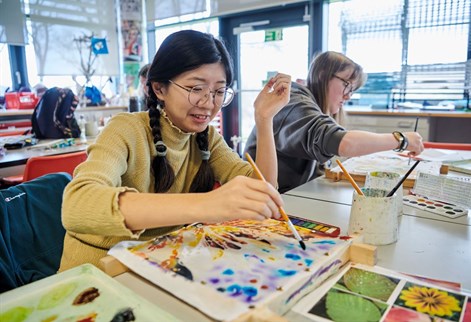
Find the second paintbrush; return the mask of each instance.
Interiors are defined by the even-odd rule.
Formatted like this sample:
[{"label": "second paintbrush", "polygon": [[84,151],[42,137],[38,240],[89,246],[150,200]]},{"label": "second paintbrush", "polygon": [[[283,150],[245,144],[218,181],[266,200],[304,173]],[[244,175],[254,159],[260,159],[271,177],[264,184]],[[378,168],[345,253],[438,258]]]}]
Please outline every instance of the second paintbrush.
[{"label": "second paintbrush", "polygon": [[[282,217],[286,222],[289,228],[292,232],[295,238],[299,243],[302,249],[305,250],[306,248],[305,244],[301,237],[294,226],[283,208],[283,207],[279,206],[279,211]],[[266,181],[263,175],[258,168],[254,161],[248,153],[245,154],[245,155],[249,163],[250,163],[258,178],[263,181],[266,182]]]}]

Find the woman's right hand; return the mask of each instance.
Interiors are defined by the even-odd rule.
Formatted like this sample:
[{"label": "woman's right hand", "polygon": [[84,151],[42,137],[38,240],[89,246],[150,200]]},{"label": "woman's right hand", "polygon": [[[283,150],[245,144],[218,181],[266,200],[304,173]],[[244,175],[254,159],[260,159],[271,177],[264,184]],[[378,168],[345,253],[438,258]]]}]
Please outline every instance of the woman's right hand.
[{"label": "woman's right hand", "polygon": [[282,198],[276,189],[270,184],[261,180],[251,178],[243,176],[238,176],[220,187],[210,192],[206,193],[199,200],[197,207],[203,211],[201,221],[207,223],[216,223],[225,221],[238,219],[255,220],[264,220],[270,218],[274,218],[278,219],[280,216],[278,207],[283,205]]},{"label": "woman's right hand", "polygon": [[267,120],[271,121],[276,114],[289,102],[291,87],[291,76],[286,74],[279,73],[273,77],[270,78],[256,98],[254,104],[255,111],[254,113],[256,124],[258,120]]}]

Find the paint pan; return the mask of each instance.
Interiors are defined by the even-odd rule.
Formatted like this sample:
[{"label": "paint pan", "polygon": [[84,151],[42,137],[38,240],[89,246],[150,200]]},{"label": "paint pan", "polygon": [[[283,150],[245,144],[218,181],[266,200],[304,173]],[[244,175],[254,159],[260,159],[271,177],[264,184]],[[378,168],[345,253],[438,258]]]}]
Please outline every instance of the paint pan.
[{"label": "paint pan", "polygon": [[313,232],[320,233],[327,236],[332,237],[338,237],[340,233],[340,228],[335,226],[308,219],[297,217],[292,215],[288,215],[293,225],[311,230]]},{"label": "paint pan", "polygon": [[468,214],[468,210],[456,205],[435,200],[429,199],[425,197],[414,195],[407,195],[403,197],[403,204],[426,211],[443,216],[451,218],[457,218]]}]

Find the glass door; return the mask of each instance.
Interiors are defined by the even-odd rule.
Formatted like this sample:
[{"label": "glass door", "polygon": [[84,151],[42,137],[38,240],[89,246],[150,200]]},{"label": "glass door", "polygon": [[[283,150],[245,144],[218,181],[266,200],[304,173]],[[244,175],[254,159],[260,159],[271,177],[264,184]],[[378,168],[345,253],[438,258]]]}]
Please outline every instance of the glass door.
[{"label": "glass door", "polygon": [[223,109],[224,138],[237,152],[242,153],[247,139],[255,124],[253,118],[253,103],[264,84],[274,73],[279,72],[291,75],[293,81],[306,78],[310,56],[317,36],[313,26],[313,19],[318,16],[309,14],[315,11],[307,1],[269,8],[222,18],[220,20],[220,34],[226,42],[234,60],[235,78],[233,85],[236,95],[232,103]]},{"label": "glass door", "polygon": [[291,75],[293,81],[297,80],[301,81],[305,79],[308,71],[309,58],[308,55],[308,24],[288,27],[243,32],[239,34],[239,77],[240,121],[239,125],[240,129],[240,144],[239,151],[243,151],[245,143],[255,123],[254,118],[253,102],[267,80],[278,72]]}]

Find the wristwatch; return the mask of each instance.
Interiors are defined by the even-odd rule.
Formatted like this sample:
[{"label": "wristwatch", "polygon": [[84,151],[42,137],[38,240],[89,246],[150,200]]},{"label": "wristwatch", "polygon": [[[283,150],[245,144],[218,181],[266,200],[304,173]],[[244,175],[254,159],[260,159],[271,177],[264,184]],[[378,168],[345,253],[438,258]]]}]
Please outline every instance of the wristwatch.
[{"label": "wristwatch", "polygon": [[407,137],[402,133],[398,131],[397,131],[392,132],[392,133],[394,137],[398,142],[398,144],[397,148],[393,149],[393,151],[398,152],[402,152],[407,149],[409,143]]}]

